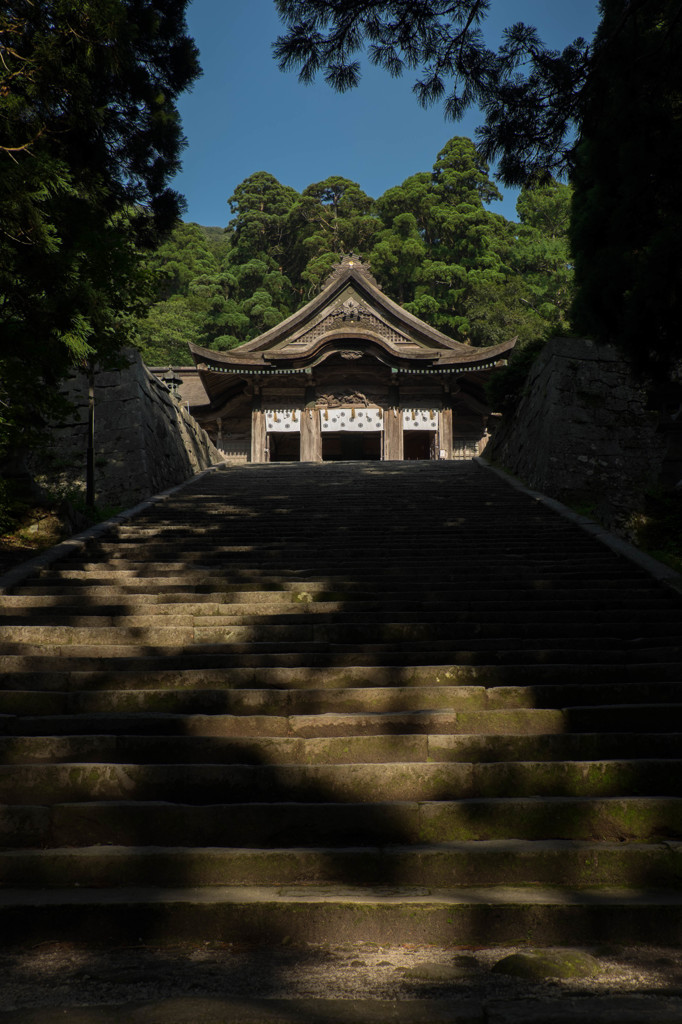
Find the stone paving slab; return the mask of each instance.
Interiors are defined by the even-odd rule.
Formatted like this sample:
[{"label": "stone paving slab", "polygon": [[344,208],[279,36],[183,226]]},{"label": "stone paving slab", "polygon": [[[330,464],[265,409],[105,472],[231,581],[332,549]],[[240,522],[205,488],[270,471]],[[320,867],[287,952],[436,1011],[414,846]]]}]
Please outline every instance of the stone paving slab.
[{"label": "stone paving slab", "polygon": [[[284,1024],[678,1024],[682,1018],[679,951],[661,948],[623,948],[595,950],[597,971],[557,982],[551,973],[532,981],[498,972],[502,960],[514,959],[509,948],[485,948],[473,951],[429,946],[380,946],[368,941],[352,945],[316,947],[298,951],[282,947],[256,952],[237,946],[182,946],[166,951],[144,946],[98,952],[86,947],[60,944],[26,948],[2,960],[3,987],[0,991],[0,1024]],[[559,964],[586,951],[554,949],[547,958]]]},{"label": "stone paving slab", "polygon": [[571,891],[548,887],[482,888],[445,892],[417,887],[412,891],[393,886],[366,891],[352,886],[293,886],[272,888],[207,886],[197,889],[7,890],[0,901],[3,925],[2,946],[5,950],[46,941],[79,941],[110,949],[134,943],[137,937],[164,947],[179,942],[245,942],[262,947],[278,936],[296,949],[314,943],[381,941],[389,934],[394,942],[422,945],[434,939],[442,945],[493,943],[506,946],[522,936],[526,943],[541,946],[579,943],[587,931],[604,942],[664,941],[667,945],[679,945],[682,891],[592,890]]},{"label": "stone paving slab", "polygon": [[611,997],[570,999],[560,1001],[530,1000],[516,1003],[502,1002],[492,1002],[484,1008],[484,1024],[679,1024],[682,1019],[682,998],[666,999],[642,996],[631,997],[609,996]]},{"label": "stone paving slab", "polygon": [[184,998],[154,1001],[138,1005],[130,1004],[114,1007],[65,1007],[54,1010],[21,1010],[0,1014],[0,1024],[122,1024],[488,1024],[483,1006],[477,1000],[440,1001],[404,1001],[311,999],[289,1000],[233,1000]]},{"label": "stone paving slab", "polygon": [[58,1009],[18,1010],[0,1014],[0,1024],[145,1024],[679,1024],[682,1019],[682,999],[607,997],[603,998],[559,1001],[530,1001],[481,1003],[475,1000],[403,1000],[399,1001],[314,999],[274,1000],[171,999],[119,1006],[89,1007],[63,1007]]}]

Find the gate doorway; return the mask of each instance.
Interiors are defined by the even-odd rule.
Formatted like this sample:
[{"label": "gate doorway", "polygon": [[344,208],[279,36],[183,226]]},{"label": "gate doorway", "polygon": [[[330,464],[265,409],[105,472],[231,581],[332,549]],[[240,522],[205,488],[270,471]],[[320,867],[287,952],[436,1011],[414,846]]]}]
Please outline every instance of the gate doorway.
[{"label": "gate doorway", "polygon": [[269,462],[300,462],[300,432],[289,434],[272,432],[268,434],[268,440]]},{"label": "gate doorway", "polygon": [[404,451],[404,460],[415,461],[428,461],[437,457],[437,433],[433,431],[406,430],[403,437]]},{"label": "gate doorway", "polygon": [[322,461],[377,461],[381,459],[381,443],[382,435],[380,431],[364,432],[331,432],[325,431],[322,435]]}]

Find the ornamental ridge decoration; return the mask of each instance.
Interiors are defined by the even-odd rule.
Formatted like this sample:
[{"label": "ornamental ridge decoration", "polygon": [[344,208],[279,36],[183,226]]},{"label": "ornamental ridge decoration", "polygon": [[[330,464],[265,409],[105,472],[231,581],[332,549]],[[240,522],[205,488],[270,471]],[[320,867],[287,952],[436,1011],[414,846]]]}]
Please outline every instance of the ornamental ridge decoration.
[{"label": "ornamental ridge decoration", "polygon": [[345,327],[364,327],[394,345],[401,346],[415,344],[411,340],[384,322],[372,312],[351,297],[341,305],[332,310],[329,314],[313,326],[304,334],[290,344],[297,346],[303,346],[315,341],[334,331],[341,330]]}]

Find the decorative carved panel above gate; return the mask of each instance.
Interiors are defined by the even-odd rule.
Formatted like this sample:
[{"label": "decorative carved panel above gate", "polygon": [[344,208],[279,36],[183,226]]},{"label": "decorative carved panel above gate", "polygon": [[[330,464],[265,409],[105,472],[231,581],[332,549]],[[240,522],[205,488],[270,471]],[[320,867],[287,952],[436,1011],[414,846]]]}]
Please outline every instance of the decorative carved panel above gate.
[{"label": "decorative carved panel above gate", "polygon": [[413,341],[386,323],[370,310],[353,298],[350,298],[334,309],[306,332],[298,338],[291,342],[292,345],[301,346],[309,344],[323,337],[327,334],[341,330],[345,327],[352,328],[361,327],[397,346],[414,345]]},{"label": "decorative carved panel above gate", "polygon": [[316,403],[317,406],[323,408],[338,408],[344,406],[368,408],[376,404],[369,399],[366,395],[360,392],[347,389],[340,389],[333,392],[317,394]]}]

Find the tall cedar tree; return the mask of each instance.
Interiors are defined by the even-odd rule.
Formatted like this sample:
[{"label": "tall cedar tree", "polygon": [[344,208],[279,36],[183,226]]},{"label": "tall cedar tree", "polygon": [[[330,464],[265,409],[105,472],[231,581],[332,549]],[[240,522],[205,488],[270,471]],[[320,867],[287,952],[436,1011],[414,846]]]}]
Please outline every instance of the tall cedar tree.
[{"label": "tall cedar tree", "polygon": [[177,219],[184,203],[168,186],[184,143],[175,100],[200,74],[197,49],[186,33],[184,0],[8,0],[0,13],[0,260],[0,451],[16,444],[49,408],[56,384],[72,364],[106,357],[125,344],[142,282],[139,267],[140,253]]},{"label": "tall cedar tree", "polygon": [[575,195],[571,232],[578,289],[575,317],[579,329],[622,345],[642,368],[665,380],[671,362],[682,359],[682,261],[680,257],[680,172],[682,157],[682,5],[678,0],[659,0],[655,3],[625,3],[621,0],[606,0],[601,4],[602,22],[595,40],[593,70],[585,94],[581,136],[574,173]]},{"label": "tall cedar tree", "polygon": [[544,47],[535,29],[518,22],[506,30],[499,51],[487,49],[480,29],[491,7],[486,0],[274,0],[287,31],[273,46],[282,69],[299,68],[302,81],[312,81],[319,72],[341,92],[358,84],[360,77],[359,53],[366,49],[371,62],[398,76],[406,69],[420,69],[414,89],[422,105],[442,99],[447,116],[457,120],[471,104],[478,104],[486,119],[478,134],[483,157],[498,161],[498,174],[506,184],[524,184],[567,172],[575,184],[572,238],[578,278],[577,322],[600,340],[613,341],[636,355],[641,368],[664,376],[682,352],[679,329],[680,261],[673,239],[681,234],[677,174],[682,150],[682,63],[679,58],[682,37],[682,10],[679,0],[600,0],[601,23],[593,45],[579,38],[560,52]]}]

